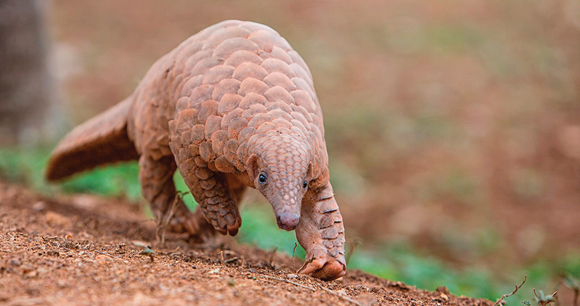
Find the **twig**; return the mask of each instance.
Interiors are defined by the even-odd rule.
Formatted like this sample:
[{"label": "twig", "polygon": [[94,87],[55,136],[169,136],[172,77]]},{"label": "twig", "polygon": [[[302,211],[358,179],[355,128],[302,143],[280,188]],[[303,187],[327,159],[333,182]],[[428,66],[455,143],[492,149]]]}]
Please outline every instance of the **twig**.
[{"label": "twig", "polygon": [[515,285],[515,289],[513,292],[506,294],[502,295],[492,306],[503,305],[502,303],[504,299],[513,295],[523,286],[527,279],[527,272],[522,282],[519,286],[517,285]]},{"label": "twig", "polygon": [[295,252],[298,245],[295,241],[295,245],[293,249],[292,260],[292,267],[295,267]]},{"label": "twig", "polygon": [[112,258],[121,258],[116,256],[115,256],[102,252],[95,250],[94,252],[104,255],[105,255]]},{"label": "twig", "polygon": [[289,280],[273,277],[268,276],[264,275],[261,276],[268,279],[275,280],[285,282],[295,285],[299,287],[313,291],[317,291],[315,290],[317,289],[307,286],[294,282],[293,282]]},{"label": "twig", "polygon": [[348,265],[351,258],[358,246],[362,244],[362,239],[358,238],[355,238],[349,245],[350,247],[348,252],[346,256],[346,264]]},{"label": "twig", "polygon": [[137,223],[152,222],[157,222],[157,220],[153,219],[143,219],[145,220],[141,220],[133,221],[133,223]]},{"label": "twig", "polygon": [[543,306],[547,305],[553,302],[557,302],[557,295],[558,291],[556,291],[552,294],[548,296],[545,296],[543,292],[543,291],[540,290],[540,295],[538,295],[535,288],[533,288],[534,295],[537,297],[535,299],[538,303],[538,305]]},{"label": "twig", "polygon": [[297,270],[296,274],[300,274],[306,267],[309,264],[314,261],[314,257],[312,257],[309,259],[304,261],[303,265]]},{"label": "twig", "polygon": [[329,293],[337,296],[347,301],[359,306],[363,306],[363,305],[356,301],[351,299],[348,297],[344,295],[326,288],[321,285],[319,285],[320,288],[325,291]]},{"label": "twig", "polygon": [[9,237],[10,235],[10,247],[12,252],[16,251],[15,250],[15,245],[14,240],[15,240],[13,235],[12,234],[8,234]]},{"label": "twig", "polygon": [[562,283],[567,287],[573,290],[574,292],[573,306],[579,306],[578,302],[580,295],[580,281],[570,275],[566,275],[568,276],[561,276],[562,279],[560,283]]},{"label": "twig", "polygon": [[164,219],[163,216],[160,216],[157,226],[156,231],[156,235],[157,241],[158,243],[160,239],[160,245],[163,246],[165,242],[165,239],[166,229],[170,222],[177,209],[179,201],[177,200],[181,200],[181,194],[177,193],[172,204],[171,208],[169,212]]},{"label": "twig", "polygon": [[240,258],[238,257],[234,257],[223,261],[223,263],[229,263],[240,260]]},{"label": "twig", "polygon": [[277,252],[278,247],[275,247],[272,251],[270,256],[269,265],[272,268],[274,268],[273,264],[276,252]]}]

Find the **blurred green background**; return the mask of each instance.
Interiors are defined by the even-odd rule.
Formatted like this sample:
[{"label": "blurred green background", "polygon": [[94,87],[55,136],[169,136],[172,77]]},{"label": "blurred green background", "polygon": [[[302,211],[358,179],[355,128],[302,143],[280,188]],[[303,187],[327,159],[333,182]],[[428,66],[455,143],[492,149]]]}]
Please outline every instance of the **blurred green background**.
[{"label": "blurred green background", "polygon": [[[63,107],[73,127],[129,95],[154,61],[189,36],[210,25],[226,19],[250,20],[267,24],[283,35],[308,63],[323,110],[332,181],[345,221],[349,247],[360,243],[350,259],[350,267],[431,290],[444,285],[454,294],[496,299],[528,275],[528,283],[512,301],[532,300],[534,287],[549,293],[559,286],[562,305],[571,304],[572,291],[558,284],[563,272],[580,278],[580,2],[573,0],[416,1],[412,0],[374,1],[270,1],[54,0],[48,8],[55,72],[60,82]],[[46,193],[69,192],[90,192],[142,201],[137,178],[138,166],[133,163],[100,169],[56,186],[47,186],[41,173],[54,140],[46,140],[46,146],[35,150],[7,147],[0,149],[0,170],[4,178],[25,183]],[[263,198],[251,193],[243,212],[244,224],[237,239],[266,248],[277,247],[291,253],[295,242],[294,235],[276,229],[273,213]]]}]

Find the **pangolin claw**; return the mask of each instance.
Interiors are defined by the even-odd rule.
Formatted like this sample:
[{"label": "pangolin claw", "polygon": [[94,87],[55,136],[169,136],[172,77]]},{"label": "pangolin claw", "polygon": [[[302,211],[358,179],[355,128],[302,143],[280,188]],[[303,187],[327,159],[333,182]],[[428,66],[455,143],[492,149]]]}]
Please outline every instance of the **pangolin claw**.
[{"label": "pangolin claw", "polygon": [[345,275],[346,271],[346,265],[338,261],[338,260],[327,255],[319,257],[311,257],[309,261],[308,259],[303,266],[299,269],[298,273],[302,274],[311,275],[314,277],[327,281],[335,280]]}]

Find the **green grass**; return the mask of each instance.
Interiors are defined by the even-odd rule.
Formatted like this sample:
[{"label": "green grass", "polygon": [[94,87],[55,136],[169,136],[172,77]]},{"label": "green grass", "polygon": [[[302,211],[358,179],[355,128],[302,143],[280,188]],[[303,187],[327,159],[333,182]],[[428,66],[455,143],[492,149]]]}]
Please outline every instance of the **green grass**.
[{"label": "green grass", "polygon": [[[385,242],[384,246],[359,247],[350,259],[349,269],[360,269],[378,276],[397,281],[402,281],[410,285],[429,290],[434,290],[439,286],[446,286],[453,294],[485,298],[493,300],[513,290],[513,285],[520,282],[524,275],[528,274],[528,282],[516,295],[508,299],[508,303],[517,304],[525,300],[533,300],[532,288],[542,289],[549,293],[555,286],[557,278],[556,271],[569,274],[577,278],[580,274],[580,254],[571,254],[556,261],[532,263],[524,268],[512,268],[507,278],[494,275],[486,266],[467,269],[455,269],[445,264],[442,260],[419,251],[405,244]],[[46,183],[42,177],[49,150],[45,149],[29,150],[14,148],[2,148],[0,152],[0,174],[4,179],[25,184],[42,193],[48,195],[58,192],[76,193],[80,192],[97,194],[113,197],[123,197],[134,200],[140,199],[140,186],[137,178],[138,168],[137,163],[124,163],[101,168],[76,176],[60,185]],[[292,255],[296,243],[295,234],[278,229],[270,206],[264,203],[257,203],[248,207],[242,211],[243,227],[236,239],[241,242],[255,245],[264,249],[274,249]],[[188,190],[180,175],[175,174],[176,189],[183,191]],[[197,205],[190,194],[185,194],[185,202],[192,209]],[[294,253],[297,257],[304,258],[305,252],[299,245]]]},{"label": "green grass", "polygon": [[140,186],[138,180],[138,166],[136,162],[128,163],[122,163],[107,167],[100,167],[92,171],[83,173],[76,175],[60,184],[52,184],[47,182],[44,178],[44,169],[48,159],[49,149],[44,148],[33,150],[18,148],[4,148],[0,150],[0,175],[10,181],[22,183],[45,194],[51,194],[55,192],[78,193],[86,193],[99,194],[112,197],[123,197],[133,200],[140,198]]}]

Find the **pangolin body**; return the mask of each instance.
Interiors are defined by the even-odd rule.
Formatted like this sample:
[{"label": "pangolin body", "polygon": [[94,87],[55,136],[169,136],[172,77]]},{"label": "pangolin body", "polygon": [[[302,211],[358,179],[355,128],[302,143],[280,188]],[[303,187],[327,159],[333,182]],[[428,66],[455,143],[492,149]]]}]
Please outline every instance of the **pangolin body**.
[{"label": "pangolin body", "polygon": [[140,169],[139,177],[144,195],[158,218],[166,216],[177,195],[172,178],[177,167],[200,207],[193,215],[181,202],[171,224],[171,230],[200,236],[214,229],[223,234],[235,235],[242,223],[237,206],[246,187],[257,188],[272,204],[280,228],[287,230],[296,229],[297,239],[307,252],[306,263],[300,272],[331,281],[345,274],[343,222],[329,180],[328,163],[321,109],[313,86],[312,77],[306,63],[277,32],[262,24],[230,20],[213,25],[192,36],[159,60],[151,67],[132,95],[117,105],[76,128],[61,141],[51,155],[46,175],[49,180],[57,180],[102,164],[123,160],[139,159]]}]

